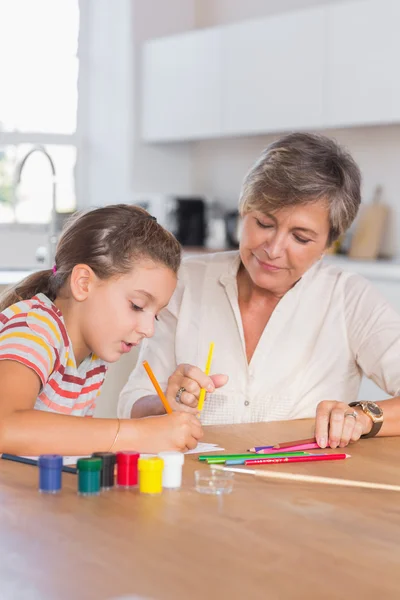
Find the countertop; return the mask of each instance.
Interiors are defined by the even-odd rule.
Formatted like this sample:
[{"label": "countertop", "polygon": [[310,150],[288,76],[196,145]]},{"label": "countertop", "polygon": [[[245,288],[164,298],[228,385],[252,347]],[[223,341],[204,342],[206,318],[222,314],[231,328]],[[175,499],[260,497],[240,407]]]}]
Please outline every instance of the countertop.
[{"label": "countertop", "polygon": [[[344,256],[332,255],[328,255],[323,259],[330,263],[335,264],[342,269],[351,271],[359,274],[369,279],[400,282],[400,259],[368,261],[366,260],[352,260]],[[0,269],[0,286],[13,285],[35,271],[33,270],[22,270]],[[214,250],[203,248],[191,248],[184,248],[184,254],[189,255],[217,252],[222,250]]]}]

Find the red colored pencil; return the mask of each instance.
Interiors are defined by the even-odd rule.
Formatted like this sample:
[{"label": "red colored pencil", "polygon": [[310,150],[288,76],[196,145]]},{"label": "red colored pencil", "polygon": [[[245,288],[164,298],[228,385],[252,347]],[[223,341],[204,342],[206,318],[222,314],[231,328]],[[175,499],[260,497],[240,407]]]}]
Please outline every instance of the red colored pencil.
[{"label": "red colored pencil", "polygon": [[244,465],[271,464],[289,463],[302,462],[313,462],[320,461],[339,460],[348,458],[351,456],[348,454],[341,453],[339,454],[330,454],[307,456],[298,456],[275,458],[270,458],[250,459],[245,461]]},{"label": "red colored pencil", "polygon": [[314,443],[316,442],[315,437],[307,439],[299,440],[298,440],[287,442],[277,444],[272,447],[277,448],[283,448],[287,447],[296,446],[304,444],[309,444]]}]

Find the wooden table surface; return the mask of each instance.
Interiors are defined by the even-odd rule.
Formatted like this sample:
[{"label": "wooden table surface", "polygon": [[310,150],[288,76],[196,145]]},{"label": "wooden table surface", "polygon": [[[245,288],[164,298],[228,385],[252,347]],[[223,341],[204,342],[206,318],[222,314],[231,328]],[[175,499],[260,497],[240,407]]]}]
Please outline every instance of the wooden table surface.
[{"label": "wooden table surface", "polygon": [[[158,600],[239,599],[287,600],[293,599],[400,598],[400,493],[266,480],[237,474],[233,493],[222,497],[202,495],[195,491],[193,472],[199,465],[196,455],[186,457],[183,488],[179,491],[167,491],[159,496],[145,497],[134,491],[113,490],[91,499],[76,495],[76,475],[64,474],[62,495],[48,496],[37,493],[38,468],[0,460],[0,600],[108,600],[123,597]],[[309,464],[275,465],[264,468],[400,484],[400,438],[362,440],[351,448],[352,458],[345,461]],[[221,444],[227,451],[242,452],[252,445],[308,437],[312,434],[313,421],[299,421],[214,427],[206,428],[206,441]]]}]

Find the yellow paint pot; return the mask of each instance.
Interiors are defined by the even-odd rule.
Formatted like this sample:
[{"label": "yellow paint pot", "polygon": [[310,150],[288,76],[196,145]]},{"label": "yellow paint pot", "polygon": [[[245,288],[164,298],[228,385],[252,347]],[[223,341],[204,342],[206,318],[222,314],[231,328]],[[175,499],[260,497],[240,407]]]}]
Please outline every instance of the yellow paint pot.
[{"label": "yellow paint pot", "polygon": [[158,494],[162,492],[162,474],[164,466],[164,461],[158,457],[150,457],[148,458],[139,458],[138,465],[139,475],[140,473],[139,482],[139,489],[141,493],[148,494]]}]

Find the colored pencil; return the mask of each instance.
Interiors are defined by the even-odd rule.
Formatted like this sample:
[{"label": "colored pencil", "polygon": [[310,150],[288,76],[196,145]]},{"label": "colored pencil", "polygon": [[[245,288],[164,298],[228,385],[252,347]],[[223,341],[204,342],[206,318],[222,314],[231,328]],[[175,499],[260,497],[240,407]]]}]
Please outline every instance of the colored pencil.
[{"label": "colored pencil", "polygon": [[269,445],[271,446],[259,446],[252,448],[251,447],[248,451],[252,453],[255,453],[260,451],[261,450],[270,449],[272,450],[276,447]]},{"label": "colored pencil", "polygon": [[[210,343],[209,351],[206,364],[205,371],[204,371],[206,375],[209,375],[210,373],[212,359],[214,348],[214,342]],[[200,392],[198,405],[198,409],[200,412],[203,408],[205,399],[206,391],[203,387]]]},{"label": "colored pencil", "polygon": [[[33,459],[27,458],[22,456],[3,453],[1,456],[2,459],[8,460],[25,464],[34,466],[38,466],[38,459]],[[77,473],[76,467],[68,466],[63,464],[62,471],[75,474]]]},{"label": "colored pencil", "polygon": [[269,449],[265,450],[261,450],[256,453],[261,454],[270,454],[275,452],[288,451],[304,451],[308,450],[321,449],[319,445],[315,442],[311,442],[313,443],[305,443],[296,445],[288,446],[284,446],[286,447],[281,449],[277,448]]},{"label": "colored pencil", "polygon": [[150,366],[147,361],[143,361],[143,365],[162,403],[167,413],[170,414],[173,412],[166,397],[159,384]]},{"label": "colored pencil", "polygon": [[[199,461],[206,462],[219,459],[225,460],[228,459],[235,459],[242,458],[246,459],[255,458],[260,458],[260,455],[257,453],[252,454],[250,453],[242,453],[238,454],[221,454],[223,455],[211,454],[199,455],[198,458]],[[309,454],[300,450],[299,452],[282,452],[277,455],[284,456],[300,455]],[[272,455],[276,457],[276,454]]]},{"label": "colored pencil", "polygon": [[341,453],[339,454],[328,454],[308,456],[275,457],[275,458],[250,459],[245,461],[244,465],[271,464],[289,463],[304,462],[310,462],[323,461],[338,460],[345,459],[351,456],[347,454]]},{"label": "colored pencil", "polygon": [[385,484],[373,482],[354,480],[349,480],[338,478],[332,478],[319,476],[315,476],[303,474],[286,473],[273,470],[260,470],[235,467],[226,467],[222,465],[212,465],[211,468],[215,470],[219,470],[237,473],[247,474],[263,478],[284,480],[287,481],[293,481],[301,483],[318,483],[332,485],[370,489],[374,489],[400,492],[400,485]]},{"label": "colored pencil", "polygon": [[296,440],[277,444],[272,447],[276,448],[284,448],[305,444],[315,443],[316,441],[314,436],[313,438],[311,438],[300,440]]},{"label": "colored pencil", "polygon": [[[312,457],[329,456],[333,456],[328,454],[320,454],[308,453],[304,452],[302,453],[293,453],[290,455],[284,453],[276,455],[263,455],[261,458],[259,454],[252,455],[248,455],[253,457],[251,458],[241,458],[229,459],[225,461],[226,466],[244,464],[265,464],[272,463],[287,462],[287,460],[283,459],[288,459],[288,462],[296,462],[290,458],[299,458],[299,459]],[[222,463],[222,460],[214,463],[215,464]],[[208,464],[213,464],[213,463],[207,461]]]}]

